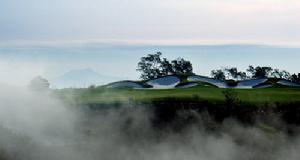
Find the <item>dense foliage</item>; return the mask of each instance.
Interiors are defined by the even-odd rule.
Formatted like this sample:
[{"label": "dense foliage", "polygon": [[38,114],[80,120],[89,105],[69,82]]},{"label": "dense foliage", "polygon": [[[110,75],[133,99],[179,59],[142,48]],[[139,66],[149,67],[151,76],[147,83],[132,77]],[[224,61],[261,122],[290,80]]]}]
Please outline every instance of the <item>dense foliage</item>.
[{"label": "dense foliage", "polygon": [[223,70],[219,69],[220,70],[213,70],[211,71],[211,75],[214,79],[219,80],[225,80],[226,79],[225,74]]},{"label": "dense foliage", "polygon": [[182,58],[178,58],[174,60],[170,61],[165,58],[161,58],[162,53],[160,52],[155,53],[157,54],[149,54],[145,57],[141,57],[137,70],[141,72],[141,74],[140,78],[143,79],[152,79],[160,77],[169,75],[188,74],[193,74],[193,68],[191,62],[186,60]]},{"label": "dense foliage", "polygon": [[300,83],[300,73],[297,74],[299,75],[293,74],[291,77],[291,79],[293,82]]},{"label": "dense foliage", "polygon": [[[175,75],[186,74],[190,75],[194,74],[193,69],[191,62],[186,60],[182,58],[178,58],[174,60],[170,61],[166,58],[161,58],[162,52],[158,52],[154,54],[149,54],[146,56],[140,58],[140,62],[138,64],[137,71],[141,72],[140,78],[145,80],[149,79],[153,79],[165,76],[171,75]],[[284,70],[274,69],[268,66],[257,66],[249,65],[246,71],[241,71],[234,67],[229,67],[221,69],[213,70],[211,72],[211,77],[217,80],[230,80],[228,79],[237,80],[244,80],[254,78],[274,78],[290,80],[297,83],[300,83],[300,73],[291,75],[288,71]]]},{"label": "dense foliage", "polygon": [[297,76],[296,74],[291,75],[288,71],[284,70],[274,69],[272,67],[264,66],[257,66],[255,67],[251,65],[249,65],[247,70],[245,71],[247,72],[240,71],[235,67],[228,68],[215,70],[212,70],[211,73],[212,78],[219,80],[226,80],[230,79],[239,80],[243,80],[253,78],[273,78],[284,79],[299,83],[300,81],[300,72]]}]

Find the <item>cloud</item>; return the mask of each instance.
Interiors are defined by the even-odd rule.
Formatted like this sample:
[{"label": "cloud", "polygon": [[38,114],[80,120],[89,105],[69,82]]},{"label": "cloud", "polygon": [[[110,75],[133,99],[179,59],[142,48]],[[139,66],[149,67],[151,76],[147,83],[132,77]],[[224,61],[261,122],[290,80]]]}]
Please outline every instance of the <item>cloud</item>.
[{"label": "cloud", "polygon": [[219,0],[206,0],[202,1],[194,0],[179,1],[171,0],[162,1],[154,0],[135,0],[131,1],[121,0],[106,1],[102,0],[72,1],[68,0],[58,1],[51,1],[47,0],[35,1],[32,0],[26,1],[5,0],[0,2],[0,21],[2,25],[0,26],[1,40],[3,43],[8,41],[27,40],[53,41],[60,40],[90,40],[94,39],[103,40],[111,39],[118,40],[145,41],[157,41],[155,42],[175,40],[183,42],[188,41],[192,41],[200,43],[204,41],[211,42],[228,42],[232,41],[249,42],[282,43],[299,44],[299,31],[300,5],[297,0],[248,0],[244,1],[236,0],[223,1]]}]

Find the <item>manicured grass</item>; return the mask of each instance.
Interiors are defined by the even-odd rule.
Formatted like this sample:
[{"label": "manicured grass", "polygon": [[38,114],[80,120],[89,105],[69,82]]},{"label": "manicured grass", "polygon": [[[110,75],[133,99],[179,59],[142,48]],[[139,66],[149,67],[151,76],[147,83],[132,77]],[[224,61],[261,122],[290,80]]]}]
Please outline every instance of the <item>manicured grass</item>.
[{"label": "manicured grass", "polygon": [[[199,97],[199,99],[206,100],[212,102],[217,102],[224,101],[224,97],[222,93],[225,89],[221,89],[210,86],[201,85],[196,87],[184,89],[170,89],[164,90],[142,89],[106,89],[102,88],[88,89],[77,89],[59,90],[60,95],[66,98],[71,96],[73,100],[82,103],[87,104],[91,103],[95,104],[124,103],[133,101],[140,102],[145,102],[153,100],[153,99],[170,97],[179,98]],[[264,104],[285,103],[300,102],[300,88],[278,87],[274,88],[258,89],[233,89],[238,93],[238,97],[242,103],[259,104]]]}]

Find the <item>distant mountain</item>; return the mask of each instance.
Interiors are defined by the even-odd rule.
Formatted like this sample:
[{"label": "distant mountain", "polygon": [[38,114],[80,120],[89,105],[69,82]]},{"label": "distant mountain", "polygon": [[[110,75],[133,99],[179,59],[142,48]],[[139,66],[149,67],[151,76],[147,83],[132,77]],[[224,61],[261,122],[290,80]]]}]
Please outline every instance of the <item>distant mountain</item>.
[{"label": "distant mountain", "polygon": [[91,85],[103,85],[111,82],[120,80],[124,79],[124,78],[102,75],[93,70],[89,68],[84,68],[86,69],[78,69],[67,72],[61,76],[56,78],[52,80],[50,80],[50,83],[53,88],[68,88],[72,87],[77,88],[87,87]]}]

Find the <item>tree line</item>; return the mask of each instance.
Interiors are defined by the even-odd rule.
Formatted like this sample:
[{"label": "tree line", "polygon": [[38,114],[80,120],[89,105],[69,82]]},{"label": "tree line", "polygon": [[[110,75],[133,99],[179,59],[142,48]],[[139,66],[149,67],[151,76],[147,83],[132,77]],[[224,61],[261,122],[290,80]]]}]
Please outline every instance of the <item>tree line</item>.
[{"label": "tree line", "polygon": [[211,73],[212,78],[219,80],[233,79],[236,80],[242,80],[254,78],[276,78],[290,80],[294,82],[300,82],[300,73],[291,75],[288,71],[284,70],[274,69],[272,67],[264,66],[263,67],[259,66],[253,67],[255,66],[249,65],[246,71],[247,72],[237,71],[239,70],[235,67],[228,68],[215,70],[212,70]]},{"label": "tree line", "polygon": [[[137,67],[137,71],[141,72],[140,78],[145,80],[149,79],[153,79],[165,76],[172,75],[179,75],[183,74],[190,75],[194,75],[193,71],[193,67],[191,62],[182,58],[178,58],[170,61],[166,58],[162,58],[162,52],[158,52],[154,54],[148,54],[147,56],[141,57]],[[290,74],[287,70],[274,69],[268,66],[257,66],[249,65],[245,72],[244,71],[240,71],[235,67],[228,67],[223,69],[211,70],[211,77],[217,80],[226,80],[230,79],[239,80],[244,80],[254,78],[278,78],[283,79],[290,80],[294,82],[300,83],[300,73],[296,74]]]}]

